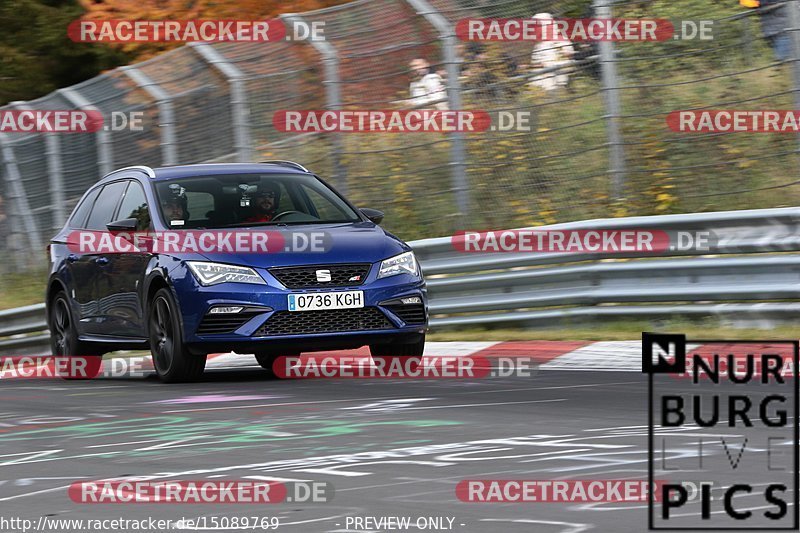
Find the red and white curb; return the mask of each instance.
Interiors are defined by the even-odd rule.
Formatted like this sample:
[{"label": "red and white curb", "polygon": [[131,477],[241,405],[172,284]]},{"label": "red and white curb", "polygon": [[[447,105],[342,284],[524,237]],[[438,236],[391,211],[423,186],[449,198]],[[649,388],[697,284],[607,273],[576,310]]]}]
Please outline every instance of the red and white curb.
[{"label": "red and white curb", "polygon": [[[542,369],[565,370],[600,370],[641,371],[641,341],[615,342],[611,343],[601,342],[592,343],[583,341],[530,341],[508,342],[468,342],[427,342],[424,353],[425,356],[479,356],[488,358],[505,357],[532,358]],[[258,366],[253,356],[230,353],[210,355],[206,369],[225,369]],[[356,350],[339,351],[329,353],[354,356],[369,356],[369,348],[363,347]],[[325,351],[314,355],[325,356]]]},{"label": "red and white curb", "polygon": [[[577,341],[453,342],[430,342],[426,344],[424,356],[480,356],[485,358],[502,357],[512,358],[516,357],[532,359],[543,370],[592,371],[641,372],[641,340],[633,341],[609,341],[599,342]],[[229,370],[259,367],[253,355],[232,353],[209,354],[206,370]],[[363,347],[356,350],[314,353],[317,357],[329,355],[369,356],[369,348]],[[152,370],[152,360],[147,356],[139,370]],[[687,344],[687,350],[694,350],[702,345],[696,344]],[[17,377],[0,372],[0,379]],[[763,349],[768,346],[753,344],[751,348]],[[105,360],[104,366],[110,365],[111,361]],[[746,345],[739,348],[746,349]]]}]

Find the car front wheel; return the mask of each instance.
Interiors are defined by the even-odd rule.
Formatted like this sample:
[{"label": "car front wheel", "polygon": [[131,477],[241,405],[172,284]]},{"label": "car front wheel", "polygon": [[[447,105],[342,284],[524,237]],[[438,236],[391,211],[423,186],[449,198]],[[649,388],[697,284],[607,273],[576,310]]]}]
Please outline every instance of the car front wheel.
[{"label": "car front wheel", "polygon": [[192,381],[198,379],[203,373],[207,359],[207,355],[193,355],[184,344],[178,308],[169,289],[163,288],[156,292],[149,307],[148,319],[150,347],[156,372],[161,380],[168,383]]}]

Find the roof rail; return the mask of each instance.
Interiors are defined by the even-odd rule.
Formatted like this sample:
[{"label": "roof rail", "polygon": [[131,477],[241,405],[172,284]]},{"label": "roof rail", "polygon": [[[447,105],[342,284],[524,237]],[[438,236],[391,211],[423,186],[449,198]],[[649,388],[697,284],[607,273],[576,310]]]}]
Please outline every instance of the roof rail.
[{"label": "roof rail", "polygon": [[131,166],[115,170],[105,175],[104,177],[120,172],[130,170],[138,170],[143,172],[151,178],[155,178],[156,176],[154,171],[151,167],[147,166],[139,165],[141,166]]},{"label": "roof rail", "polygon": [[304,172],[310,173],[310,171],[299,163],[293,161],[283,160],[267,160],[265,161],[261,161],[261,163],[274,164],[291,167],[300,170]]}]

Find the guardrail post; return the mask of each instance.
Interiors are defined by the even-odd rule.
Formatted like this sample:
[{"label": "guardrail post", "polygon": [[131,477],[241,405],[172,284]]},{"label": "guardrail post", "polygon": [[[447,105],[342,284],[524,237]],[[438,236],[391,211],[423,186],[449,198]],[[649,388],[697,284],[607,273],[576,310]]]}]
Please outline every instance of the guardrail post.
[{"label": "guardrail post", "polygon": [[[623,198],[626,176],[625,150],[620,128],[621,114],[621,109],[618,78],[616,65],[614,43],[605,39],[598,42],[600,59],[602,86],[606,108],[605,120],[608,139],[609,153],[609,173],[611,177],[611,183],[610,194],[612,201]],[[614,0],[594,0],[595,17],[608,19],[612,18],[611,4]]]},{"label": "guardrail post", "polygon": [[[43,133],[45,144],[45,154],[47,159],[48,175],[48,182],[50,190],[52,221],[52,229],[57,232],[63,225],[66,220],[65,204],[66,203],[63,184],[63,172],[61,160],[61,144],[56,134],[52,133]],[[9,104],[17,109],[26,110],[33,110],[32,107],[24,102],[16,101]]]},{"label": "guardrail post", "polygon": [[[97,138],[97,163],[101,178],[113,170],[113,158],[110,132],[106,130],[105,124],[96,132]],[[93,105],[82,95],[74,88],[63,88],[56,91],[78,109],[101,112],[97,107]]]},{"label": "guardrail post", "polygon": [[[458,111],[462,109],[460,78],[460,66],[461,62],[456,49],[458,42],[453,25],[426,0],[405,0],[437,30],[442,42],[445,67],[447,74],[447,92],[450,109]],[[451,137],[451,149],[452,185],[457,205],[462,221],[466,221],[470,210],[469,186],[466,176],[466,162],[465,137],[463,132],[452,132]]]},{"label": "guardrail post", "polygon": [[119,69],[155,100],[159,113],[159,126],[161,132],[162,165],[174,165],[178,163],[175,129],[175,118],[172,98],[165,90],[142,71],[132,66],[124,66]]},{"label": "guardrail post", "polygon": [[[341,83],[339,71],[339,53],[333,44],[326,40],[318,40],[311,38],[307,41],[319,54],[322,59],[324,71],[324,83],[326,94],[326,110],[338,110],[342,108],[341,95]],[[346,170],[342,162],[343,145],[341,132],[330,132],[332,143],[332,157],[333,175],[331,179],[336,186],[343,194],[347,194]],[[279,17],[286,21],[307,24],[300,14],[284,14]]]},{"label": "guardrail post", "polygon": [[[42,243],[40,233],[37,227],[25,194],[17,162],[13,148],[6,134],[0,132],[0,150],[5,168],[7,191],[9,198],[9,225],[12,229],[11,247],[13,259],[18,269],[25,268],[26,262],[22,260],[25,255],[19,241],[21,240],[23,231],[26,235],[32,251],[42,253]],[[21,220],[24,230],[18,226]]]},{"label": "guardrail post", "polygon": [[244,80],[245,76],[238,67],[231,63],[215,48],[208,43],[194,42],[189,45],[209,64],[220,72],[227,80],[230,88],[233,117],[234,141],[238,162],[253,162],[253,152],[249,120],[250,110]]}]

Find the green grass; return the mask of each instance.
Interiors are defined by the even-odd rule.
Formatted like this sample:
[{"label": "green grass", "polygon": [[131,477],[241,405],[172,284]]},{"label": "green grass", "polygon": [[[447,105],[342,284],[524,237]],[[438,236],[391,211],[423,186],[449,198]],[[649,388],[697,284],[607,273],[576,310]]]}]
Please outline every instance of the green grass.
[{"label": "green grass", "polygon": [[33,269],[24,272],[20,272],[0,274],[0,310],[24,306],[43,302],[45,298],[45,293],[47,277],[47,272],[43,270]]}]

